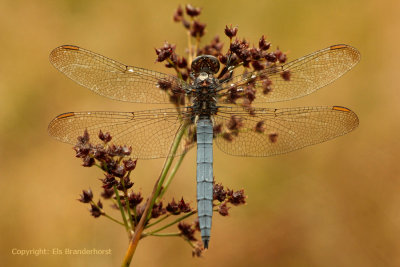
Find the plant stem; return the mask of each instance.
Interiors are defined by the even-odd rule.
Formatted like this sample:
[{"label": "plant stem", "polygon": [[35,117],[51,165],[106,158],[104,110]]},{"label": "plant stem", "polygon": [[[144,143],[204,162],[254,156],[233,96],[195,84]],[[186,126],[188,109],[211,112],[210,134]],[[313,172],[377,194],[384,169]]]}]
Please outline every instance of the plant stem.
[{"label": "plant stem", "polygon": [[[150,211],[151,211],[154,204],[156,200],[159,195],[165,179],[168,172],[171,166],[173,160],[175,156],[181,140],[185,132],[188,125],[187,123],[184,123],[179,129],[171,148],[167,159],[165,163],[159,179],[158,182],[156,193],[151,199],[150,206]],[[147,220],[150,219],[151,213],[152,212],[149,212],[147,216]]]},{"label": "plant stem", "polygon": [[[133,232],[134,228],[134,224],[132,218],[131,210],[130,209],[128,195],[127,190],[125,186],[124,178],[125,177],[121,178],[121,182],[123,187],[124,195],[125,204],[129,219],[130,227],[130,228]],[[129,177],[131,171],[130,170],[126,177]]]},{"label": "plant stem", "polygon": [[113,186],[113,187],[119,209],[120,209],[121,215],[123,219],[124,224],[129,237],[130,238],[132,234],[131,233],[130,228],[127,222],[124,210],[123,209],[122,202],[121,204],[120,197],[118,191],[116,187],[116,185]]},{"label": "plant stem", "polygon": [[142,237],[151,236],[167,237],[174,236],[181,236],[181,233],[179,232],[175,232],[177,233],[163,233],[147,234],[143,234]]},{"label": "plant stem", "polygon": [[197,212],[198,211],[194,210],[183,216],[164,226],[155,230],[144,234],[145,235],[153,235],[153,234],[161,231],[177,223],[178,222],[179,222],[189,217]]},{"label": "plant stem", "polygon": [[167,190],[171,182],[180,166],[187,152],[187,150],[185,150],[181,155],[178,160],[178,161],[172,170],[167,180],[166,181],[164,186],[158,198],[159,201]]},{"label": "plant stem", "polygon": [[157,224],[166,219],[171,215],[168,214],[164,216],[159,219],[153,223],[150,224],[145,227],[145,229],[149,228]]},{"label": "plant stem", "polygon": [[123,226],[124,226],[124,223],[121,222],[116,219],[105,213],[102,214],[102,215],[111,220]]},{"label": "plant stem", "polygon": [[188,39],[188,52],[189,50],[188,57],[188,64],[190,67],[193,59],[193,50],[191,42],[191,37],[192,39],[191,35],[190,30],[187,31]]},{"label": "plant stem", "polygon": [[124,226],[124,223],[121,222],[111,216],[107,214],[106,213],[103,209],[98,206],[94,201],[89,202],[98,209],[100,210],[102,216],[103,216],[123,226]]},{"label": "plant stem", "polygon": [[141,218],[130,241],[129,246],[124,258],[123,262],[121,266],[126,267],[130,265],[133,255],[134,254],[139,241],[142,236],[142,233],[148,219],[151,214],[151,211],[156,199],[159,194],[167,173],[170,167],[184,133],[188,125],[187,123],[183,123],[179,129],[177,134],[172,145],[168,156],[164,164],[164,166],[159,178],[157,179],[152,192],[149,199],[146,204],[145,209]]}]

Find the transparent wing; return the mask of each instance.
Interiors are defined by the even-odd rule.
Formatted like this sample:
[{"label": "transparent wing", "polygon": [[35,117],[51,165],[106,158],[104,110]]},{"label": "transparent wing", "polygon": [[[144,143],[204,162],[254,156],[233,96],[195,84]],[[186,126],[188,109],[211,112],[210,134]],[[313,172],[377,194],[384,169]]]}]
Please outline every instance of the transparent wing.
[{"label": "transparent wing", "polygon": [[180,91],[183,96],[186,83],[173,76],[149,70],[126,65],[92,52],[76,46],[68,45],[64,45],[53,50],[50,55],[50,62],[60,71],[79,84],[99,94],[116,100],[141,103],[169,103],[169,91],[166,89],[173,88],[175,93]]},{"label": "transparent wing", "polygon": [[253,83],[256,93],[254,102],[273,102],[284,101],[305,96],[332,82],[344,74],[357,64],[360,59],[360,53],[354,48],[349,45],[334,45],[283,65],[271,66],[261,71],[251,72],[244,75],[240,75],[235,77],[224,86],[220,93],[222,97],[220,101],[225,102],[229,102],[229,96],[232,90],[237,90],[233,93],[245,94],[247,85]]},{"label": "transparent wing", "polygon": [[[166,109],[132,112],[72,112],[61,114],[51,121],[48,127],[49,134],[60,141],[76,145],[78,136],[82,136],[86,129],[90,136],[90,140],[93,144],[102,143],[98,138],[99,131],[108,132],[112,135],[112,144],[119,145],[126,145],[132,147],[132,157],[145,159],[167,157],[174,138],[183,121],[189,119],[189,113],[178,113],[175,108]],[[180,147],[177,152],[177,155],[181,154],[189,144],[183,140]]]},{"label": "transparent wing", "polygon": [[248,112],[238,107],[227,108],[222,108],[214,118],[214,125],[215,143],[225,153],[237,156],[270,156],[285,153],[329,140],[347,133],[357,127],[359,122],[356,114],[347,108],[336,106],[330,107],[306,107],[282,109],[270,109],[258,108],[254,109],[254,116],[250,116]]}]

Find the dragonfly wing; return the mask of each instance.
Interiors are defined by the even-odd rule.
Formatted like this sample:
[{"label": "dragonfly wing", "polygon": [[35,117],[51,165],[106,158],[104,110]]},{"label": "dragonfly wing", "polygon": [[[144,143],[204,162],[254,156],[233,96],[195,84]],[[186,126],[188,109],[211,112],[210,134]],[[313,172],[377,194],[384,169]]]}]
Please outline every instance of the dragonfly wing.
[{"label": "dragonfly wing", "polygon": [[[89,133],[91,144],[103,143],[97,137],[100,130],[105,133],[109,132],[112,137],[111,143],[118,145],[126,145],[132,147],[132,157],[146,159],[167,157],[176,134],[183,122],[189,118],[189,113],[178,113],[175,108],[167,109],[132,112],[72,112],[61,114],[51,121],[48,128],[49,134],[60,141],[76,145],[78,136],[82,136],[86,129]],[[183,140],[177,152],[177,155],[181,154],[185,148],[191,147],[193,143],[189,143]]]},{"label": "dragonfly wing", "polygon": [[246,94],[246,89],[251,83],[256,91],[254,102],[260,103],[284,101],[301,97],[307,95],[332,82],[340,77],[357,64],[360,59],[360,54],[358,50],[348,45],[334,45],[288,63],[281,65],[267,67],[265,70],[252,72],[234,77],[223,88],[220,92],[222,96],[220,101],[229,102],[231,90],[235,90],[234,94]]},{"label": "dragonfly wing", "polygon": [[228,154],[238,156],[270,156],[285,153],[329,140],[347,133],[357,127],[359,122],[356,114],[347,108],[336,106],[330,107],[306,107],[282,109],[274,109],[254,108],[254,116],[250,116],[248,112],[238,107],[228,107],[222,108],[214,118],[214,134],[216,137],[215,143],[221,150]]},{"label": "dragonfly wing", "polygon": [[140,103],[170,103],[169,95],[170,91],[167,89],[173,89],[175,93],[178,92],[184,97],[187,84],[179,79],[173,76],[149,70],[131,66],[128,66],[103,56],[76,46],[68,45],[64,45],[53,50],[50,55],[50,62],[60,71],[79,84],[103,96],[117,100]]}]

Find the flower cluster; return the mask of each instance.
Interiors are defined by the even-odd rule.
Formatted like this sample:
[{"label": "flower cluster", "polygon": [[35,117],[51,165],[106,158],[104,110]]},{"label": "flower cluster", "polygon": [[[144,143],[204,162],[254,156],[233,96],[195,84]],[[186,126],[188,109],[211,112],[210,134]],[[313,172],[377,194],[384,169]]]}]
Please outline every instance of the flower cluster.
[{"label": "flower cluster", "polygon": [[[279,73],[283,81],[289,81],[291,77],[290,70],[282,70],[279,66],[287,62],[287,55],[278,48],[271,52],[271,44],[263,34],[256,44],[252,44],[245,39],[237,37],[238,28],[231,25],[225,27],[224,32],[229,41],[226,51],[224,51],[224,43],[217,34],[209,43],[201,46],[200,42],[205,32],[206,24],[199,21],[201,9],[187,4],[183,9],[180,5],[173,16],[174,21],[182,24],[190,36],[196,40],[194,45],[189,36],[187,55],[181,56],[176,53],[176,46],[167,42],[160,48],[156,49],[157,62],[166,62],[166,68],[173,68],[182,82],[189,82],[194,77],[192,74],[191,63],[196,56],[203,55],[211,55],[217,58],[224,67],[216,74],[223,88],[217,96],[219,102],[240,105],[252,116],[256,115],[252,105],[256,98],[270,93],[273,89],[273,82],[270,78],[271,74]],[[186,94],[182,83],[170,80],[160,79],[158,83],[159,88],[167,92],[171,102],[178,106],[184,106]],[[214,137],[221,136],[231,143],[238,135],[243,125],[238,117],[232,116],[226,125],[215,125],[214,130]],[[252,128],[256,133],[264,133],[265,129],[264,122],[259,120]],[[195,142],[195,135],[196,129],[190,129],[186,144],[187,148]],[[243,67],[243,73],[234,80],[233,71],[239,67]],[[278,139],[276,133],[268,133],[269,140],[273,143]]]},{"label": "flower cluster", "polygon": [[[256,45],[250,43],[244,39],[237,38],[238,27],[226,26],[224,33],[229,39],[229,46],[226,52],[223,51],[224,44],[218,35],[213,38],[210,43],[200,47],[200,42],[205,33],[206,24],[199,21],[198,17],[201,13],[201,9],[186,4],[185,11],[180,5],[175,12],[173,18],[175,22],[181,23],[191,36],[195,38],[195,45],[192,45],[189,38],[189,48],[187,52],[187,57],[183,56],[179,56],[176,52],[176,46],[166,42],[163,47],[156,49],[157,58],[156,61],[161,62],[166,61],[166,67],[170,68],[174,68],[177,74],[183,81],[187,81],[190,77],[192,60],[199,55],[211,55],[216,57],[226,67],[223,67],[217,77],[222,80],[229,80],[233,70],[241,66],[244,67],[244,75],[250,71],[256,71],[258,75],[254,78],[247,77],[242,83],[237,84],[226,92],[222,101],[230,103],[235,103],[239,99],[243,100],[241,104],[245,107],[249,107],[256,97],[256,87],[261,87],[264,94],[268,94],[272,89],[272,81],[268,79],[268,75],[274,68],[287,61],[287,55],[278,48],[274,51],[269,51],[271,47],[271,43],[262,35]],[[290,80],[290,72],[287,70],[280,73],[284,80]],[[159,88],[164,88],[161,84]]]},{"label": "flower cluster", "polygon": [[[213,183],[213,201],[214,211],[218,212],[222,216],[228,216],[229,214],[228,210],[231,208],[229,205],[238,206],[246,203],[245,199],[248,197],[245,194],[243,189],[236,191],[226,188],[220,183]],[[181,235],[188,241],[199,241],[195,236],[197,232],[200,233],[200,230],[198,218],[197,218],[191,223],[181,222],[177,225]],[[202,242],[192,242],[193,250],[191,255],[200,257],[203,250],[203,246]],[[178,203],[174,203],[175,205],[174,211],[179,211],[179,206],[184,204],[183,199]],[[167,205],[167,210],[171,209],[171,205],[169,209]]]},{"label": "flower cluster", "polygon": [[[137,161],[129,157],[132,151],[131,147],[121,146],[117,146],[109,143],[112,139],[111,134],[100,131],[98,137],[102,142],[102,144],[93,145],[90,141],[89,133],[86,130],[83,135],[78,137],[78,141],[74,148],[77,157],[82,159],[84,167],[98,166],[104,172],[104,178],[100,179],[103,191],[100,195],[105,199],[113,198],[116,203],[118,201],[124,209],[129,209],[132,217],[132,221],[135,226],[138,223],[143,213],[146,203],[140,205],[143,200],[141,193],[130,190],[134,184],[130,178],[131,173],[136,167]],[[174,199],[164,208],[162,201],[152,206],[151,218],[157,218],[161,215],[168,213],[171,215],[178,215],[182,212],[187,213],[192,211],[191,206],[182,199],[177,204]],[[96,205],[93,201],[93,195],[92,190],[84,190],[79,201],[85,203],[91,203],[91,208],[90,212],[96,218],[105,214],[100,199]],[[122,196],[113,196],[117,193]],[[113,206],[118,208],[117,203]]]},{"label": "flower cluster", "polygon": [[[112,201],[112,207],[121,211],[124,222],[120,222],[116,219],[112,218],[104,209],[101,200],[94,202],[92,189],[83,190],[78,201],[91,205],[89,211],[93,217],[97,218],[103,216],[119,223],[133,229],[137,226],[143,215],[148,199],[143,203],[144,198],[141,192],[131,190],[134,184],[131,180],[131,173],[136,168],[137,160],[133,160],[130,156],[132,148],[124,146],[118,146],[111,144],[112,136],[108,133],[99,132],[98,137],[102,142],[95,145],[91,143],[89,134],[86,130],[82,136],[78,136],[78,141],[74,148],[77,157],[82,159],[84,167],[98,166],[102,171],[104,177],[100,179],[102,191],[101,196],[104,200]],[[198,213],[181,197],[178,202],[174,198],[165,205],[161,199],[153,205],[148,220],[146,220],[146,228],[151,228],[171,216],[180,217],[171,223],[167,224],[167,227],[177,225],[179,232],[175,234],[182,237],[187,241],[193,246],[192,256],[201,256],[203,249],[202,244],[195,235],[200,232],[197,218],[191,224],[182,220]],[[228,203],[235,206],[245,203],[245,196],[243,190],[235,191],[224,188],[222,184],[214,184],[214,200],[213,204],[217,212],[223,216],[228,215]],[[155,229],[143,234],[143,237],[154,235],[160,230]],[[165,226],[159,229],[166,228]],[[124,219],[125,216],[129,217]]]}]

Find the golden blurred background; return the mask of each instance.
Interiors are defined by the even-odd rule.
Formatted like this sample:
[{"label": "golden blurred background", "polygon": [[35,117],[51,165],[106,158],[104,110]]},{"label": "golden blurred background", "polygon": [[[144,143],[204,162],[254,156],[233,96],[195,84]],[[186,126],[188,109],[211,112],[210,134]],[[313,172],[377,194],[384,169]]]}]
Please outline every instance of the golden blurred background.
[{"label": "golden blurred background", "polygon": [[[400,266],[400,151],[399,130],[400,98],[398,76],[399,54],[400,4],[399,0],[275,1],[208,1],[192,0],[192,5],[204,7],[200,21],[207,22],[207,41],[217,34],[222,36],[225,25],[239,25],[239,36],[256,43],[263,33],[276,46],[287,52],[291,60],[334,44],[345,43],[358,48],[363,56],[358,66],[336,82],[305,98],[276,105],[280,107],[338,105],[349,107],[359,115],[361,125],[354,132],[331,141],[284,155],[267,158],[244,158],[228,156],[215,148],[214,173],[218,181],[231,188],[243,188],[248,196],[247,205],[233,208],[229,217],[214,216],[210,249],[200,258],[192,258],[190,246],[179,238],[147,238],[140,242],[131,266]],[[177,52],[183,54],[187,36],[181,26],[172,22],[172,15],[178,4],[187,4],[176,1],[81,1],[77,0],[51,1],[20,1],[2,0],[0,4],[0,180],[1,193],[0,248],[2,266],[120,266],[128,244],[124,229],[105,219],[92,219],[85,205],[76,201],[82,189],[93,188],[96,200],[99,196],[101,172],[94,168],[83,168],[70,146],[57,142],[47,135],[47,124],[58,114],[69,111],[100,110],[130,111],[148,109],[149,105],[116,102],[97,95],[66,78],[48,63],[48,55],[52,49],[62,44],[75,44],[128,64],[166,72],[162,64],[155,64],[154,48],[159,47],[167,40],[178,45]],[[182,196],[195,206],[195,149],[188,154],[165,199]],[[13,248],[22,249],[82,248],[112,249],[112,256],[19,256],[11,254]],[[148,195],[162,167],[163,160],[141,160],[134,174],[135,187]]]}]

